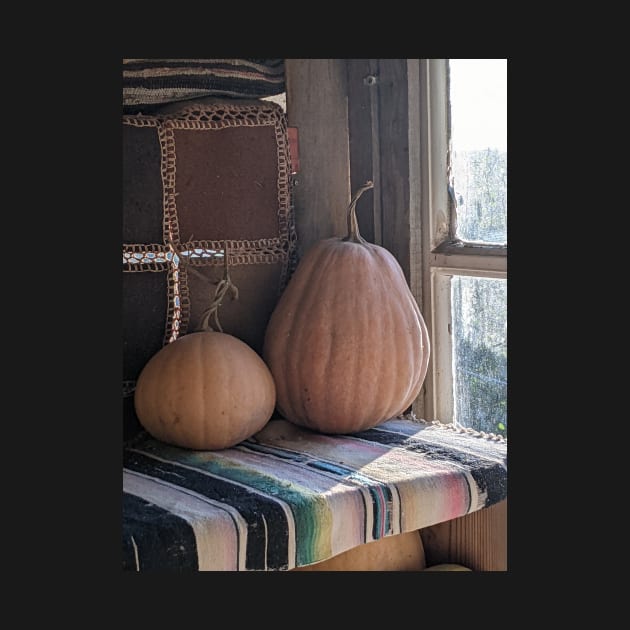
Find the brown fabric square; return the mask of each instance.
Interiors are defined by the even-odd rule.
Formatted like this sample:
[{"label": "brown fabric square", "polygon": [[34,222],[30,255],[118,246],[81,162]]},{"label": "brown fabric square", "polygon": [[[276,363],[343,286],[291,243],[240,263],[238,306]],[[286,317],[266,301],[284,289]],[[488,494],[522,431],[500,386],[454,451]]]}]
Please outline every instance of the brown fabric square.
[{"label": "brown fabric square", "polygon": [[167,271],[162,272],[123,273],[123,298],[122,305],[123,327],[123,380],[130,381],[135,380],[146,363],[164,344],[168,305]]},{"label": "brown fabric square", "polygon": [[[282,263],[232,266],[229,271],[231,280],[238,290],[238,298],[234,301],[228,293],[218,310],[218,319],[223,331],[239,338],[249,345],[261,355],[265,330],[278,297],[273,288],[279,286],[282,274]],[[209,308],[215,295],[216,283],[220,281],[224,274],[223,267],[219,266],[198,268],[206,279],[205,281],[196,274],[189,273],[188,284],[190,300],[190,318],[188,326],[189,331],[198,329],[205,311]],[[214,329],[213,319],[209,322]]]},{"label": "brown fabric square", "polygon": [[160,169],[155,166],[160,164],[161,151],[156,126],[138,127],[123,124],[123,243],[163,243],[163,196]]},{"label": "brown fabric square", "polygon": [[180,235],[183,240],[188,240],[192,234],[195,240],[254,239],[277,237],[280,228],[278,220],[278,180],[277,147],[274,127],[269,126],[227,128],[203,132],[196,130],[175,130],[174,135],[177,166],[175,185],[177,196],[177,207]]}]

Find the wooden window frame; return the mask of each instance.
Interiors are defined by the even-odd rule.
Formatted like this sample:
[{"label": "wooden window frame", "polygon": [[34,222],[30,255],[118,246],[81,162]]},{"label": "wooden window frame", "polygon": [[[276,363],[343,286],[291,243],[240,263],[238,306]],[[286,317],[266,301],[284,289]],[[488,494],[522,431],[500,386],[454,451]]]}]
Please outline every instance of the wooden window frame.
[{"label": "wooden window frame", "polygon": [[455,275],[507,279],[507,245],[482,245],[463,242],[455,237],[456,210],[449,192],[449,156],[448,59],[420,59],[419,64],[420,135],[421,167],[419,176],[423,184],[421,219],[423,237],[422,280],[424,297],[423,310],[433,345],[433,354],[427,378],[424,412],[426,417],[449,423],[454,419],[454,404],[452,364],[452,333],[450,280]]}]

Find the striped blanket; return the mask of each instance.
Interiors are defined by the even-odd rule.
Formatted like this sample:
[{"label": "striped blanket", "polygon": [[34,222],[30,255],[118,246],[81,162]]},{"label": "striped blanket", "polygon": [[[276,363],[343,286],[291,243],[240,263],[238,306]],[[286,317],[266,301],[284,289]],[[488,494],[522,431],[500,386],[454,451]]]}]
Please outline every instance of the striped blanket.
[{"label": "striped blanket", "polygon": [[245,98],[259,98],[281,94],[285,91],[284,59],[123,59],[123,111],[127,113],[151,106],[209,96]]},{"label": "striped blanket", "polygon": [[507,498],[507,443],[502,438],[455,430],[452,426],[414,422],[404,419],[394,419],[358,434],[330,436],[309,431],[282,420],[273,420],[253,437],[232,448],[219,451],[194,451],[168,446],[143,433],[123,450],[123,570],[139,571],[162,569],[185,571],[263,571],[286,570],[324,560],[363,543],[452,519],[491,505]]}]

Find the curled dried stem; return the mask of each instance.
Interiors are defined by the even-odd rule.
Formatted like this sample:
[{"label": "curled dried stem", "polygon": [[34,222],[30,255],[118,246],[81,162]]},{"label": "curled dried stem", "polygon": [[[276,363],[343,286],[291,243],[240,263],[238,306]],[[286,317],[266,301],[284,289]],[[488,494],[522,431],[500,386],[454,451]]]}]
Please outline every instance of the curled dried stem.
[{"label": "curled dried stem", "polygon": [[360,236],[358,222],[356,214],[356,205],[358,200],[365,191],[374,187],[373,181],[368,180],[363,186],[356,191],[347,209],[347,217],[348,235],[341,240],[348,242],[363,243],[367,242]]},{"label": "curled dried stem", "polygon": [[[223,332],[218,316],[218,310],[222,303],[224,297],[229,291],[233,300],[238,299],[238,288],[233,283],[230,277],[229,268],[229,258],[227,244],[224,249],[224,276],[217,284],[214,297],[208,309],[204,312],[199,326],[197,331],[211,331],[216,330]],[[214,329],[210,324],[211,316],[214,323]]]}]

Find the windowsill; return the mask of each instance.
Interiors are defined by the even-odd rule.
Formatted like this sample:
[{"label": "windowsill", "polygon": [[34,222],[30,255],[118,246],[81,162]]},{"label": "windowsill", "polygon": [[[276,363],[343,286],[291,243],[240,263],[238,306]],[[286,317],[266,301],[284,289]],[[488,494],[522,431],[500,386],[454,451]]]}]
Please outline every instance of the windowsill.
[{"label": "windowsill", "polygon": [[234,448],[214,452],[185,450],[166,445],[142,433],[125,448],[123,475],[123,567],[129,571],[167,568],[181,570],[286,570],[322,561],[366,542],[444,522],[496,504],[507,497],[507,442],[500,437],[458,430],[451,426],[395,419],[358,434],[333,436],[314,433],[279,419],[270,421],[262,431]]}]

